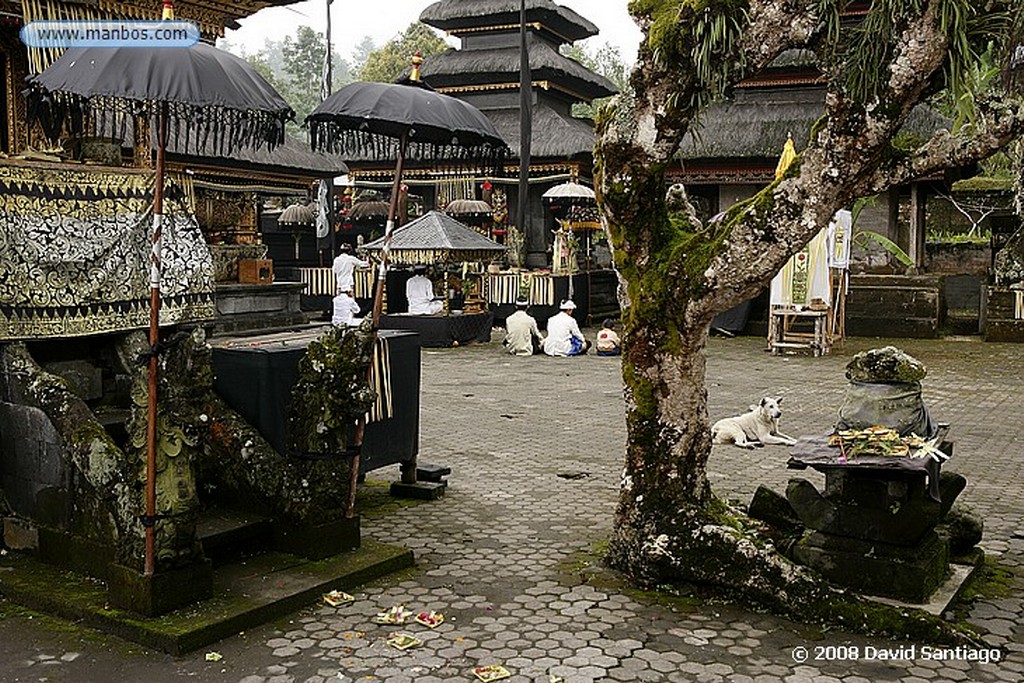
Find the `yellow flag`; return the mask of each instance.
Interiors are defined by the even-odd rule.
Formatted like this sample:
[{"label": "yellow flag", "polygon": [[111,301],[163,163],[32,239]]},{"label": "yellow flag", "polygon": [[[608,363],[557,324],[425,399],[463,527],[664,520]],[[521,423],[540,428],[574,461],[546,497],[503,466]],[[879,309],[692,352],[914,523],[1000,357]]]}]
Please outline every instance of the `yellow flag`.
[{"label": "yellow flag", "polygon": [[789,166],[796,157],[796,151],[791,135],[786,141],[775,171],[775,179],[781,178]]}]

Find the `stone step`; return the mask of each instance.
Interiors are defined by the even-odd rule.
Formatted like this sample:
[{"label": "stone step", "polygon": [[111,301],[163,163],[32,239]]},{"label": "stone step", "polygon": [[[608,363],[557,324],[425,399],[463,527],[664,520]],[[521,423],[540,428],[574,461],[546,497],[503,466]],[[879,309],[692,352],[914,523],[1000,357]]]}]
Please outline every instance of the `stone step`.
[{"label": "stone step", "polygon": [[202,545],[204,554],[216,565],[265,552],[271,547],[273,529],[269,518],[253,513],[220,508],[204,512],[197,521],[197,535]]}]

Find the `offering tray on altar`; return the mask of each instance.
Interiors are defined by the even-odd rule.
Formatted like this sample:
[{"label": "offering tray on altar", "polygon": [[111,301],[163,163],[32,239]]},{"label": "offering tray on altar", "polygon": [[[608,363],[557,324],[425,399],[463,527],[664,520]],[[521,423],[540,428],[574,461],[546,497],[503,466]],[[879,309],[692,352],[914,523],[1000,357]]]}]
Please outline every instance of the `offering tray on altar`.
[{"label": "offering tray on altar", "polygon": [[[869,428],[865,430],[847,430],[848,438],[837,438],[844,433],[801,437],[791,450],[791,456],[787,464],[790,469],[805,469],[809,467],[824,473],[843,468],[850,468],[862,471],[871,470],[896,470],[927,475],[929,484],[928,493],[934,500],[939,501],[939,489],[938,480],[942,463],[952,455],[952,444],[947,441],[949,425],[941,425],[933,438],[925,440],[920,437],[903,437],[897,446],[892,440],[893,431],[882,428]],[[870,430],[885,430],[885,434],[877,432],[878,443],[894,445],[882,447],[891,450],[857,447],[858,442],[866,442],[870,447],[872,441],[858,438],[860,434]]]}]

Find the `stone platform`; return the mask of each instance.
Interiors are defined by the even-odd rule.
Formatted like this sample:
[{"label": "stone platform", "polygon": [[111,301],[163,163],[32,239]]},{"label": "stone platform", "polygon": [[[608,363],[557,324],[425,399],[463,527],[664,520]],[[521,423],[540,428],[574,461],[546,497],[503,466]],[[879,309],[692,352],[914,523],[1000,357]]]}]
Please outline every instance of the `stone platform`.
[{"label": "stone platform", "polygon": [[335,589],[349,591],[369,581],[413,565],[413,552],[400,547],[364,540],[360,549],[316,561],[282,553],[268,553],[215,568],[213,575],[213,597],[156,618],[147,618],[111,607],[107,601],[107,592],[102,582],[56,568],[20,553],[9,553],[0,558],[0,593],[14,603],[73,621],[170,654],[180,655],[267,622],[319,600],[322,593]]}]

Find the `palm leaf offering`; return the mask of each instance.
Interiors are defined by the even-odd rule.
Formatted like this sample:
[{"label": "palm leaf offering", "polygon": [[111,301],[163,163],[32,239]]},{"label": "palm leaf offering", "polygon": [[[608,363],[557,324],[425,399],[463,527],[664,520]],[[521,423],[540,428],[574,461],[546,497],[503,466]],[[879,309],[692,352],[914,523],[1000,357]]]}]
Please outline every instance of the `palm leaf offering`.
[{"label": "palm leaf offering", "polygon": [[838,447],[840,451],[839,459],[843,461],[860,456],[901,457],[919,458],[930,457],[941,463],[950,457],[937,448],[938,438],[928,440],[916,434],[901,436],[896,430],[881,426],[873,426],[864,429],[856,430],[841,430],[830,435],[828,442],[830,446]]}]

